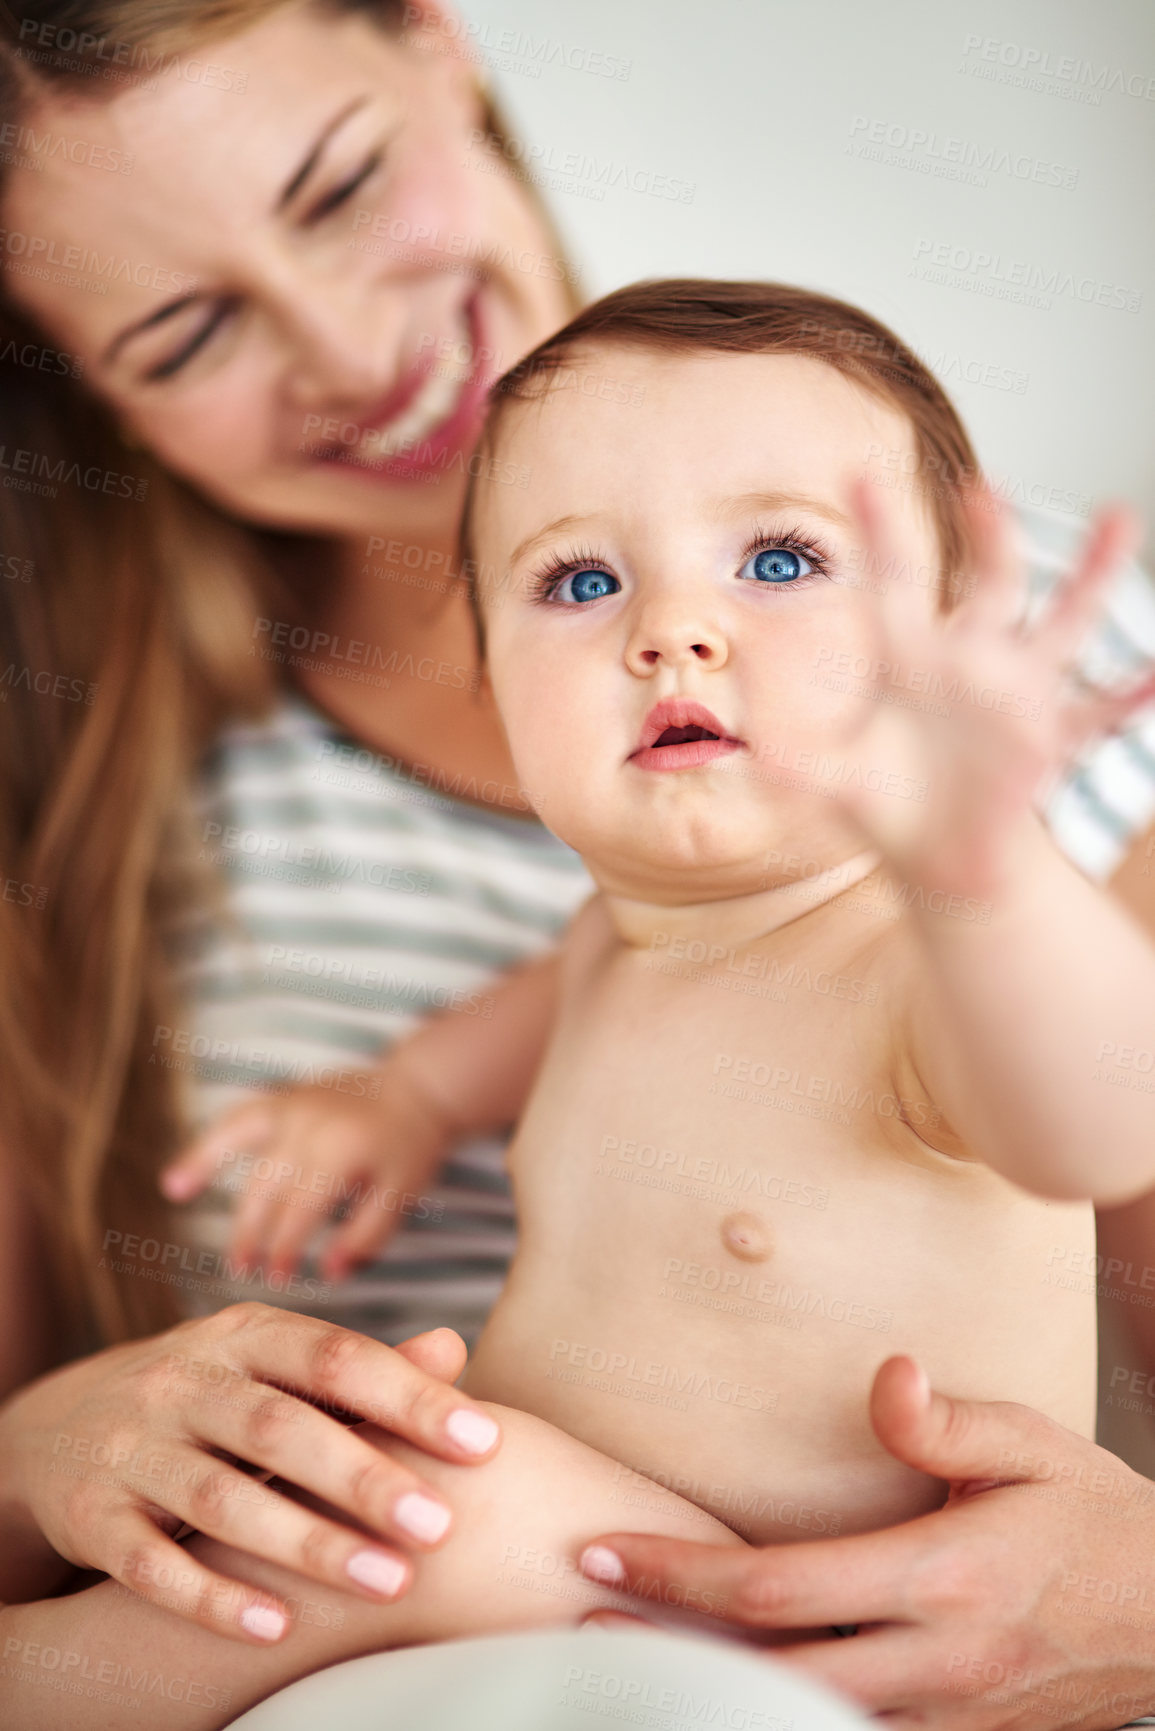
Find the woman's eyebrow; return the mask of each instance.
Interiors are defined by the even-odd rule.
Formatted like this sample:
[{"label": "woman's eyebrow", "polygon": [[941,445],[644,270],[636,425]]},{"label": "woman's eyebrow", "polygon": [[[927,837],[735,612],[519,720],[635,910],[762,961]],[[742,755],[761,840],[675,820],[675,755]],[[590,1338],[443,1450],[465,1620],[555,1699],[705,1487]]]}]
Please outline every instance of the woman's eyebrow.
[{"label": "woman's eyebrow", "polygon": [[[274,207],[278,213],[285,208],[307,182],[321,161],[328,145],[343,125],[369,102],[369,96],[365,95],[348,104],[328,121],[303,161],[279,194]],[[136,336],[168,320],[195,302],[198,296],[187,294],[171,301],[121,332],[113,339],[101,357],[101,365],[111,365],[127,342]]]}]

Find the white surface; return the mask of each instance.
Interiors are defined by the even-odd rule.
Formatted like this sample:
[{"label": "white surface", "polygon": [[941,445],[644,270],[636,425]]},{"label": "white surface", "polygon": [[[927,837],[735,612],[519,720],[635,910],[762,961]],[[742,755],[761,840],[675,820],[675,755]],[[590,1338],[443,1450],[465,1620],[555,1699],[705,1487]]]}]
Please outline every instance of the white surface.
[{"label": "white surface", "polygon": [[[1155,143],[1155,4],[1137,0],[716,0],[706,8],[695,0],[462,0],[465,18],[486,52],[518,138],[544,151],[545,192],[581,264],[590,296],[646,274],[783,277],[855,300],[890,324],[938,369],[970,426],[982,461],[1024,503],[1060,502],[1078,519],[1102,496],[1127,495],[1155,520],[1155,229],[1151,209]],[[999,256],[1004,277],[1015,267],[1123,288],[1142,297],[1138,313],[1084,303],[1060,289],[1047,310],[912,276],[917,247],[937,244]],[[986,176],[980,186],[853,154],[869,131],[866,122],[933,135],[910,160]],[[644,187],[657,175],[693,188],[691,203],[600,181],[629,172]],[[1039,92],[997,80],[1019,76],[1026,56],[1050,56],[1052,89]],[[1076,180],[1072,188],[1015,176],[1036,166]],[[991,62],[974,37],[997,44]],[[1070,99],[1089,89],[1098,103]],[[993,267],[980,279],[998,289]]]},{"label": "white surface", "polygon": [[231,1731],[315,1731],[338,1724],[341,1731],[591,1731],[610,1723],[743,1727],[743,1731],[855,1731],[872,1723],[826,1691],[791,1671],[733,1645],[654,1632],[613,1632],[591,1628],[500,1636],[364,1657],[300,1680],[236,1720]]}]

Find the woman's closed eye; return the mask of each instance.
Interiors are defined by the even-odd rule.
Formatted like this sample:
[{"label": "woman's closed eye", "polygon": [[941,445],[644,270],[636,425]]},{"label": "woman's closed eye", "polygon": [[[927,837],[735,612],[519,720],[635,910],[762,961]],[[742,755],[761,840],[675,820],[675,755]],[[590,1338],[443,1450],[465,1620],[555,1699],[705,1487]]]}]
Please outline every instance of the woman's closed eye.
[{"label": "woman's closed eye", "polygon": [[374,150],[358,169],[315,202],[301,220],[301,227],[312,227],[346,203],[357,191],[361,189],[380,166],[384,158],[384,150],[379,148]]},{"label": "woman's closed eye", "polygon": [[[175,376],[216,337],[239,306],[232,298],[225,298],[209,306],[205,316],[192,333],[162,359],[147,370],[144,376],[147,382],[161,382]],[[377,147],[363,162],[359,168],[315,202],[299,220],[299,227],[310,230],[348,202],[353,195],[368,183],[383,163],[385,156],[384,147]]]},{"label": "woman's closed eye", "polygon": [[206,315],[191,333],[163,359],[147,369],[144,376],[147,382],[158,382],[173,377],[216,336],[237,308],[238,303],[230,298],[211,304],[206,310]]}]

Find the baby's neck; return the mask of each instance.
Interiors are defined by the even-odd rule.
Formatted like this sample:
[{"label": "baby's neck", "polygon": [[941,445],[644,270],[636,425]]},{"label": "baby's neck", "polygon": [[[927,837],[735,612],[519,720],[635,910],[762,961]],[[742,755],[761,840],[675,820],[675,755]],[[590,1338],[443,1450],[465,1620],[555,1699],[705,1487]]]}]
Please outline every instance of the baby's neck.
[{"label": "baby's neck", "polygon": [[693,940],[735,948],[750,944],[799,919],[858,884],[878,867],[880,855],[867,849],[816,876],[802,879],[788,879],[768,889],[703,902],[666,904],[606,893],[607,910],[621,941],[629,948],[652,949],[675,939]]}]

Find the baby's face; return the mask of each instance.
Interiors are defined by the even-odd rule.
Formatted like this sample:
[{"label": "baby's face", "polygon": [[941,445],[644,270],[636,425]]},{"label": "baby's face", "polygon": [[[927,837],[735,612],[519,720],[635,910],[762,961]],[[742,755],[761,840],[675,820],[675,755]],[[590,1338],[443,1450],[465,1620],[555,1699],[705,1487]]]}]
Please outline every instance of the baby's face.
[{"label": "baby's face", "polygon": [[[863,845],[834,808],[831,779],[795,774],[801,753],[830,741],[863,700],[829,675],[873,657],[872,607],[934,608],[927,575],[940,564],[933,522],[917,492],[889,490],[885,496],[897,541],[898,577],[866,573],[850,495],[855,478],[872,474],[869,450],[900,454],[875,474],[892,482],[915,445],[906,419],[825,364],[798,356],[665,355],[608,345],[570,358],[568,387],[506,410],[496,455],[531,471],[528,489],[488,482],[477,499],[474,534],[488,644],[488,671],[522,785],[551,829],[581,852],[599,884],[612,893],[657,901],[745,894],[784,878],[821,867],[839,862]],[[687,725],[719,737],[686,739]],[[599,397],[598,380],[616,381]]]}]

